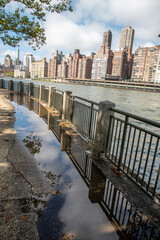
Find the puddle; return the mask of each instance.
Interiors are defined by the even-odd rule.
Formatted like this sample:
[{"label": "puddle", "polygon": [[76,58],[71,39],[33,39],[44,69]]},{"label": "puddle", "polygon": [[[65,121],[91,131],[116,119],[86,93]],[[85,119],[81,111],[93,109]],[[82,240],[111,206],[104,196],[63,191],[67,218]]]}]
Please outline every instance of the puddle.
[{"label": "puddle", "polygon": [[59,126],[58,116],[53,116],[41,105],[32,99],[28,99],[26,96],[12,95],[9,96],[16,109],[16,118],[15,127],[20,137],[36,159],[41,169],[52,185],[53,189],[50,195],[34,196],[29,200],[25,200],[21,203],[23,211],[27,211],[29,204],[38,214],[38,221],[37,225],[39,233],[40,239],[73,240],[75,239],[80,240],[111,240],[126,239],[130,240],[134,239],[138,240],[143,239],[160,239],[160,234],[130,203],[119,190],[115,188],[111,181],[104,176],[102,172],[98,169],[89,156],[74,139],[74,133],[72,137],[64,133],[63,126]]}]

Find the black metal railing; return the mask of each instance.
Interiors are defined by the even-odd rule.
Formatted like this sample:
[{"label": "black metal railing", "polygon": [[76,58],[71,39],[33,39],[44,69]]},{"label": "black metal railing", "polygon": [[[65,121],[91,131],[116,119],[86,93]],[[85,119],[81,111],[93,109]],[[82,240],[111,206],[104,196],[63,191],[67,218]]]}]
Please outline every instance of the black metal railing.
[{"label": "black metal railing", "polygon": [[71,96],[69,99],[69,109],[70,111],[68,113],[67,120],[71,122],[81,134],[93,143],[95,138],[96,130],[97,118],[98,114],[98,110],[99,104],[96,103],[80,97],[74,96],[76,97]]},{"label": "black metal railing", "polygon": [[156,122],[116,109],[111,110],[116,114],[113,116],[111,116],[110,122],[110,126],[107,144],[106,149],[106,155],[117,167],[117,168],[123,172],[134,181],[145,191],[155,198],[156,193],[160,193],[160,184],[159,180],[160,170],[160,137],[159,133],[160,129],[160,124]]},{"label": "black metal railing", "polygon": [[63,92],[59,90],[56,89],[53,94],[52,98],[51,99],[51,103],[50,103],[52,107],[53,107],[61,113],[62,113],[63,98]]},{"label": "black metal railing", "polygon": [[35,85],[34,83],[33,88],[33,97],[37,98],[38,99],[39,99],[40,87],[39,85]]},{"label": "black metal railing", "polygon": [[44,89],[43,87],[42,96],[41,100],[47,103],[48,103],[49,89],[50,88],[45,87]]},{"label": "black metal railing", "polygon": [[[114,108],[111,109],[113,115],[110,116],[110,122],[108,134],[106,137],[106,148],[105,153],[107,158],[117,166],[117,168],[127,175],[131,179],[150,196],[160,203],[160,123],[155,122]],[[69,100],[66,118],[77,130],[82,135],[94,145],[94,142],[96,133],[99,104],[80,97],[70,95]],[[16,81],[11,82],[6,80],[0,79],[0,86],[4,88],[11,89],[17,92],[28,94],[28,93],[38,99],[40,98],[40,86],[36,85],[32,83],[32,92],[30,83],[24,83]],[[52,94],[50,96],[50,106],[53,107],[62,114],[63,98],[63,92],[58,90],[54,89]],[[49,93],[49,88],[42,88],[42,100],[48,103]]]}]

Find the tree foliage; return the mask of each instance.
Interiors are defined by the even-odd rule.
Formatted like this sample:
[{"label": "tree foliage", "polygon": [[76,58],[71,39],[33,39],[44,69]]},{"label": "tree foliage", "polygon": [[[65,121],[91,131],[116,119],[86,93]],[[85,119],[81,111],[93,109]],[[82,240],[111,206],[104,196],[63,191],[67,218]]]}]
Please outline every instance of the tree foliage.
[{"label": "tree foliage", "polygon": [[[0,0],[0,38],[3,43],[14,47],[18,46],[21,40],[27,41],[29,45],[32,45],[34,49],[39,48],[45,44],[46,42],[45,30],[43,24],[46,20],[46,13],[48,12],[55,13],[53,12],[60,13],[66,11],[72,11],[71,0],[54,0],[55,4],[52,0]],[[13,3],[17,5],[16,9],[10,9]]]}]

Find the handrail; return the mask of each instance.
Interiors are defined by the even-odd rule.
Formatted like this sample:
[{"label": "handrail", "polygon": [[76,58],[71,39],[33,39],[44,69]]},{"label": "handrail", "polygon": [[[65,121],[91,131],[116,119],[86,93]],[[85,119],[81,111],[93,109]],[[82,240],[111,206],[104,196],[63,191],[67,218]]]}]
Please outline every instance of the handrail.
[{"label": "handrail", "polygon": [[129,117],[130,117],[143,122],[149,124],[150,124],[156,127],[160,128],[160,123],[153,120],[152,120],[142,117],[139,116],[131,113],[129,113],[125,111],[123,111],[119,109],[115,108],[111,108],[112,111],[126,116]]},{"label": "handrail", "polygon": [[78,96],[74,96],[74,100],[76,98],[84,101],[95,105],[98,106],[100,105],[96,102],[89,100],[86,99]]}]

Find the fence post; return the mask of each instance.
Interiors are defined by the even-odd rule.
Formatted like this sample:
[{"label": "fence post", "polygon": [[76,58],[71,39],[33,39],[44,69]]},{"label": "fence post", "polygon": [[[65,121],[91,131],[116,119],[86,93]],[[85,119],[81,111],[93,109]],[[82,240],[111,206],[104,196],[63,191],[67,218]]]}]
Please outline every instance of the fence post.
[{"label": "fence post", "polygon": [[108,101],[104,101],[99,103],[99,109],[97,121],[96,133],[95,138],[93,150],[93,157],[99,158],[101,153],[105,153],[106,150],[107,138],[109,139],[109,135],[108,137],[109,132],[110,120],[111,116],[114,115],[113,111],[110,109],[115,107],[115,104],[112,102]]},{"label": "fence post", "polygon": [[63,99],[62,112],[62,121],[66,120],[67,118],[67,116],[69,112],[69,98],[72,93],[71,91],[64,91]]},{"label": "fence post", "polygon": [[10,80],[9,83],[8,90],[13,90],[13,80]]},{"label": "fence post", "polygon": [[29,83],[29,95],[30,97],[33,96],[33,87],[34,87],[33,83]]},{"label": "fence post", "polygon": [[23,93],[23,82],[21,80],[18,85],[18,91],[19,93]]},{"label": "fence post", "polygon": [[48,100],[48,107],[50,108],[51,107],[51,103],[53,98],[53,94],[55,87],[51,87],[50,85],[49,89]]},{"label": "fence post", "polygon": [[4,80],[2,79],[0,79],[0,88],[4,88]]},{"label": "fence post", "polygon": [[39,100],[42,101],[43,89],[46,87],[44,85],[40,85],[40,91],[39,96]]}]

